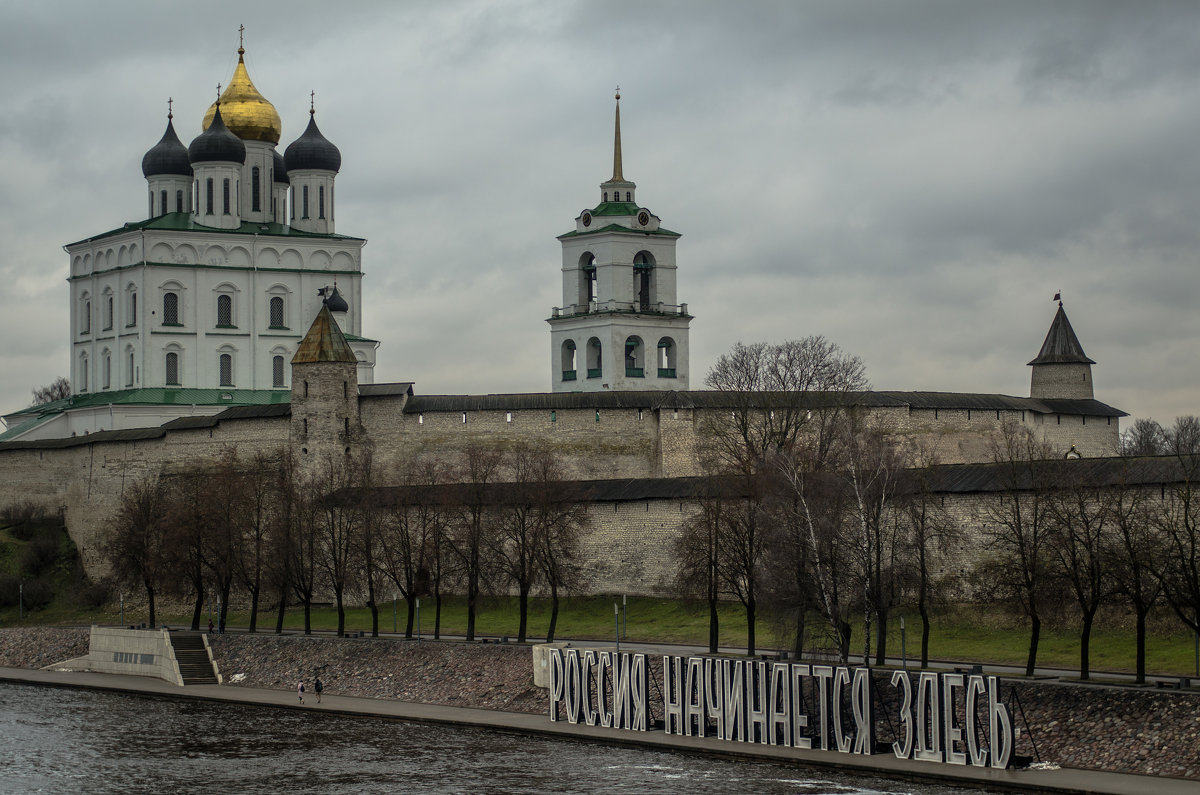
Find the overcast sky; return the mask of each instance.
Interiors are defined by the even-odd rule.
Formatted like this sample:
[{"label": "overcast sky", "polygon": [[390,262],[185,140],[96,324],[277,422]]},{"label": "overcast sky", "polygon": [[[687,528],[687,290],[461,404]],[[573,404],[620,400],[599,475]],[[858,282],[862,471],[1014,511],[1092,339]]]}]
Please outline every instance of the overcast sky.
[{"label": "overcast sky", "polygon": [[239,23],[246,26],[247,69],[284,120],[281,149],[301,134],[313,89],[321,129],[342,151],[337,232],[365,238],[363,334],[381,340],[375,381],[413,380],[421,394],[547,391],[550,387],[549,310],[561,301],[559,242],[611,173],[613,88],[621,85],[625,176],[638,184],[638,199],[678,233],[678,295],[691,309],[692,387],[699,388],[712,361],[735,343],[823,335],[863,358],[875,388],[1028,394],[1030,367],[1052,320],[1057,290],[1094,369],[1097,398],[1135,415],[1167,422],[1200,406],[1200,4],[1135,2],[587,2],[124,2],[0,0],[0,279],[0,412],[27,406],[31,389],[68,373],[68,261],[61,245],[146,217],[141,157],[161,137],[169,95],[184,144],[200,131],[202,114],[235,68]]}]

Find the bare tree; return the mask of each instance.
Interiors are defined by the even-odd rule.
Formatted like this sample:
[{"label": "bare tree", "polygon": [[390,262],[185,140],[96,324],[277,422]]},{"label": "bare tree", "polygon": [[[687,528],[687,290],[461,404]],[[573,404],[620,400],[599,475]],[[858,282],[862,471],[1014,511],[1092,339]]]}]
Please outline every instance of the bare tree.
[{"label": "bare tree", "polygon": [[715,494],[706,494],[699,499],[699,509],[683,527],[675,543],[675,557],[677,561],[676,582],[682,594],[704,598],[709,614],[709,654],[717,654],[719,645],[719,601],[722,593],[720,571],[722,558],[720,541],[725,500]]},{"label": "bare tree", "polygon": [[962,539],[961,528],[945,510],[941,500],[936,498],[933,492],[934,467],[938,464],[936,445],[918,443],[910,447],[909,460],[914,466],[908,471],[909,487],[899,507],[906,521],[906,537],[903,544],[916,563],[916,570],[910,573],[916,584],[918,613],[921,620],[921,668],[928,667],[931,623],[930,618],[931,594],[936,592],[932,563]]},{"label": "bare tree", "polygon": [[1146,626],[1148,613],[1160,600],[1162,587],[1161,582],[1153,573],[1157,569],[1161,570],[1162,554],[1161,544],[1151,519],[1144,489],[1129,485],[1128,466],[1121,469],[1121,480],[1109,489],[1108,494],[1112,531],[1106,540],[1105,558],[1110,562],[1111,570],[1117,592],[1125,597],[1135,610],[1136,632],[1136,682],[1145,683],[1146,667]]},{"label": "bare tree", "polygon": [[1120,440],[1120,451],[1122,456],[1156,456],[1166,454],[1167,450],[1166,438],[1162,426],[1154,420],[1149,418],[1139,418],[1128,429],[1121,433]]},{"label": "bare tree", "polygon": [[60,376],[48,385],[36,388],[32,391],[33,397],[33,405],[42,405],[71,397],[71,388],[70,381],[65,377]]},{"label": "bare tree", "polygon": [[1047,495],[1051,482],[1047,461],[1051,450],[1027,428],[1007,422],[992,442],[992,456],[997,465],[996,470],[1000,492],[990,500],[986,513],[988,524],[984,532],[986,543],[993,556],[977,571],[982,586],[1007,603],[1016,602],[1030,622],[1030,636],[1025,675],[1032,676],[1035,669],[1045,600],[1049,598],[1051,579],[1049,564]]},{"label": "bare tree", "polygon": [[1162,585],[1165,599],[1180,620],[1194,632],[1200,633],[1200,487],[1200,455],[1188,454],[1178,456],[1181,472],[1181,479],[1166,491],[1154,518],[1163,544],[1162,556],[1157,564],[1156,573]]},{"label": "bare tree", "polygon": [[370,452],[366,450],[358,456],[344,462],[328,457],[321,462],[315,491],[319,501],[315,514],[317,529],[316,561],[333,592],[337,614],[337,637],[345,636],[345,595],[357,570],[355,556],[364,513],[359,506],[333,499],[333,495],[357,485],[369,482]]},{"label": "bare tree", "polygon": [[547,642],[554,642],[560,608],[560,595],[563,590],[575,587],[579,579],[578,549],[581,532],[587,521],[587,508],[582,495],[579,501],[564,501],[553,498],[553,491],[549,484],[561,477],[558,460],[552,458],[547,460],[551,465],[539,476],[544,485],[539,510],[541,514],[539,531],[537,539],[537,562],[541,570],[541,576],[549,590],[551,599],[551,611],[547,634]]},{"label": "bare tree", "polygon": [[138,584],[145,589],[148,601],[150,626],[156,626],[156,597],[170,577],[170,558],[167,553],[166,508],[162,486],[157,473],[129,483],[121,496],[116,513],[111,520],[105,555],[117,577]]},{"label": "bare tree", "polygon": [[1077,472],[1069,472],[1062,486],[1047,498],[1048,520],[1047,548],[1060,579],[1066,583],[1079,608],[1081,622],[1080,645],[1080,678],[1086,680],[1090,677],[1090,638],[1096,614],[1111,592],[1106,543],[1107,525],[1110,516],[1109,491],[1089,486]]},{"label": "bare tree", "polygon": [[240,554],[237,559],[237,568],[240,582],[250,597],[250,614],[248,630],[251,634],[256,632],[260,602],[264,586],[271,532],[278,525],[274,515],[279,509],[279,493],[277,489],[280,467],[279,459],[260,451],[249,460],[242,476],[243,498],[245,513],[242,519],[242,537],[239,543]]},{"label": "bare tree", "polygon": [[474,641],[478,602],[486,581],[488,560],[484,557],[490,536],[494,531],[494,518],[491,514],[487,487],[498,479],[503,459],[500,449],[472,443],[462,452],[455,467],[455,478],[461,485],[458,502],[453,506],[457,517],[446,543],[458,562],[466,588],[467,606],[467,641]]}]

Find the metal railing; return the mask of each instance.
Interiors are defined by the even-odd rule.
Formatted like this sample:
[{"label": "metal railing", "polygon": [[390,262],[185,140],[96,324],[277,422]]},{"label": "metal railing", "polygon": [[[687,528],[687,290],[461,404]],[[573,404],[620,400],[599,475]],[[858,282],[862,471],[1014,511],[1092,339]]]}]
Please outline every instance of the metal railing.
[{"label": "metal railing", "polygon": [[574,304],[562,307],[552,307],[552,318],[612,312],[625,313],[635,313],[669,315],[688,315],[688,307],[686,303],[677,305],[667,304],[661,302],[644,304],[638,301],[595,301],[583,304]]}]

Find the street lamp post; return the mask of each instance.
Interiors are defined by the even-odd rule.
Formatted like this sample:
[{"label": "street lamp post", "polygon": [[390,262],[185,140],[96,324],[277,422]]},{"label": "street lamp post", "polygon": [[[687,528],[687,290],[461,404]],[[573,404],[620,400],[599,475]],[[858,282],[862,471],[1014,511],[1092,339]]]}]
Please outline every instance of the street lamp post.
[{"label": "street lamp post", "polygon": [[124,615],[124,596],[123,591],[120,595],[120,623],[123,628],[125,626]]},{"label": "street lamp post", "polygon": [[905,624],[904,616],[900,620],[901,641],[902,647],[902,662],[904,670],[907,671],[906,639]]},{"label": "street lamp post", "polygon": [[397,605],[397,594],[395,591],[393,594],[393,634],[396,634],[398,632]]},{"label": "street lamp post", "polygon": [[621,636],[627,638],[627,595],[622,595],[622,627]]},{"label": "street lamp post", "polygon": [[620,629],[620,611],[618,605],[614,602],[614,620],[615,628],[616,650],[619,655],[620,652],[620,638],[621,634]]},{"label": "street lamp post", "polygon": [[417,627],[417,640],[419,644],[421,641],[421,633],[420,610],[420,600],[419,598],[415,600],[416,615]]}]

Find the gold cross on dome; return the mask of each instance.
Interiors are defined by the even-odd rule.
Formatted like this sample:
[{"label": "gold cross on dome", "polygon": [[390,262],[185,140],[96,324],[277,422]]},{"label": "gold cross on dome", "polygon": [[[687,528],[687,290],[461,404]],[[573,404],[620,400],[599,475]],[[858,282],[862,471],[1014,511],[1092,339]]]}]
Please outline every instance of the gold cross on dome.
[{"label": "gold cross on dome", "polygon": [[244,25],[239,24],[239,46],[240,48],[244,46]]}]

